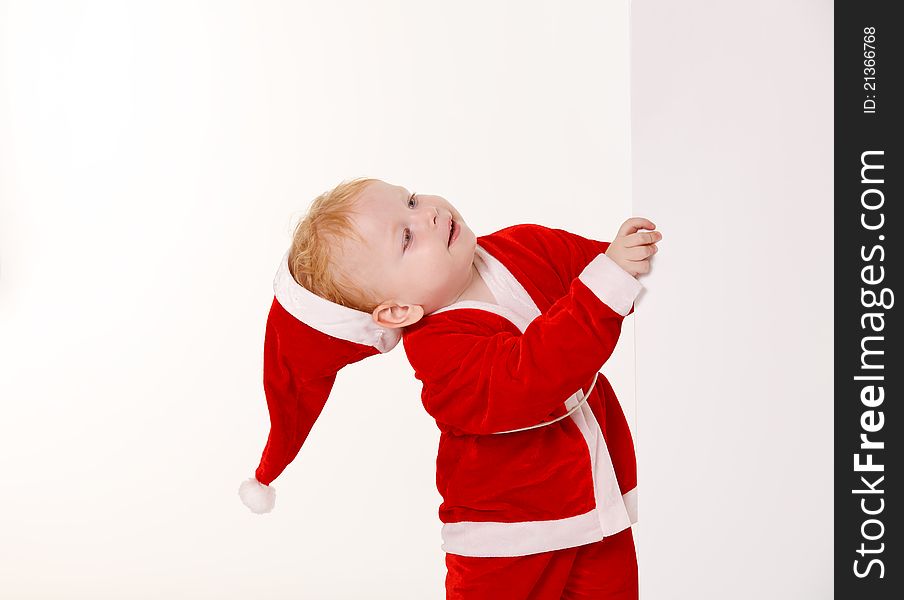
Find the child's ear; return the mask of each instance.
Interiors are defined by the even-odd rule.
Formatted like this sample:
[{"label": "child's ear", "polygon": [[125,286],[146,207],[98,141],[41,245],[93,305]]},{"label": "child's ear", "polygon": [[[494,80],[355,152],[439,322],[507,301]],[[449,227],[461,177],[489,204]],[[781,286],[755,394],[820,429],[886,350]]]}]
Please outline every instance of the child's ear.
[{"label": "child's ear", "polygon": [[374,321],[380,326],[392,329],[404,327],[417,322],[424,316],[423,306],[412,304],[383,303],[376,308],[372,314]]}]

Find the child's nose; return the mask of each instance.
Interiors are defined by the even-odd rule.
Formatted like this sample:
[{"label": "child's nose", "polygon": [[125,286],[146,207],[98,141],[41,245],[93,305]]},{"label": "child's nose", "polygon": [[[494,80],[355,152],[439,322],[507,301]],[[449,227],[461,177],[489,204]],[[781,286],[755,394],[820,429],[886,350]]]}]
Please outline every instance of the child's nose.
[{"label": "child's nose", "polygon": [[424,211],[425,217],[425,227],[429,230],[434,228],[438,226],[439,222],[439,212],[437,207],[430,207]]}]

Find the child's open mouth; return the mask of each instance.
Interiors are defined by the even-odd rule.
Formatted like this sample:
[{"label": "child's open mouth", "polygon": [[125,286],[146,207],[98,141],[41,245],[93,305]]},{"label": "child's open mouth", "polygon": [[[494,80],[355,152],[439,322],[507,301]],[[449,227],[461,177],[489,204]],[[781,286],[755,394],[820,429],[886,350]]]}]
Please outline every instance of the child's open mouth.
[{"label": "child's open mouth", "polygon": [[448,243],[447,247],[451,246],[457,238],[460,230],[460,228],[454,220],[451,220],[450,234]]}]

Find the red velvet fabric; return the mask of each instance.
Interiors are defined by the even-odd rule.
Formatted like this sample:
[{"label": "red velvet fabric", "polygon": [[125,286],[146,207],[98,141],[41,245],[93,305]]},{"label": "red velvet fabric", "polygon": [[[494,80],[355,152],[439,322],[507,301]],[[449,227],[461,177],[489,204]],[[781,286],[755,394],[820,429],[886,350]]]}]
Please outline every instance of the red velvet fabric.
[{"label": "red velvet fabric", "polygon": [[[402,343],[417,378],[423,382],[422,403],[441,430],[437,459],[436,483],[443,500],[438,513],[444,523],[468,521],[519,522],[561,519],[584,514],[596,507],[588,446],[573,419],[565,419],[544,427],[499,436],[489,433],[525,427],[555,418],[565,412],[564,401],[580,387],[585,389],[616,346],[624,317],[605,304],[578,278],[588,263],[608,247],[608,243],[588,239],[566,231],[528,224],[512,226],[478,239],[478,243],[503,264],[523,286],[542,314],[534,319],[523,333],[504,316],[474,308],[462,308],[430,315],[405,330]],[[630,431],[614,391],[602,372],[587,400],[602,429],[622,494],[636,487],[636,461]]]},{"label": "red velvet fabric", "polygon": [[632,530],[628,528],[598,542],[576,547],[525,556],[480,558],[446,554],[446,600],[638,600],[638,570]]},{"label": "red velvet fabric", "polygon": [[337,371],[343,367],[379,353],[376,348],[336,338],[321,332],[301,321],[287,311],[274,296],[268,316],[265,332],[263,382],[270,418],[270,433],[259,465],[254,476],[260,484],[268,485],[281,474],[297,455],[321,412],[335,382]]}]

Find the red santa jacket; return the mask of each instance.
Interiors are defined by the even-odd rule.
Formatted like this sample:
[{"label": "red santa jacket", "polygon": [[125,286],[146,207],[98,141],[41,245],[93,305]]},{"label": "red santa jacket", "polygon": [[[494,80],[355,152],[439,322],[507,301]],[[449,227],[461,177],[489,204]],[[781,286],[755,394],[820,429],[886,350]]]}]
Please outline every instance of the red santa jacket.
[{"label": "red santa jacket", "polygon": [[632,437],[618,400],[607,378],[598,372],[616,346],[624,317],[630,314],[642,285],[603,253],[609,244],[538,224],[515,225],[476,239],[475,264],[499,304],[463,300],[430,313],[403,332],[403,346],[417,378],[422,382],[422,403],[441,431],[437,460],[436,483],[443,500],[438,512],[443,524],[443,551],[466,556],[517,556],[591,543],[636,523],[636,464]]}]

